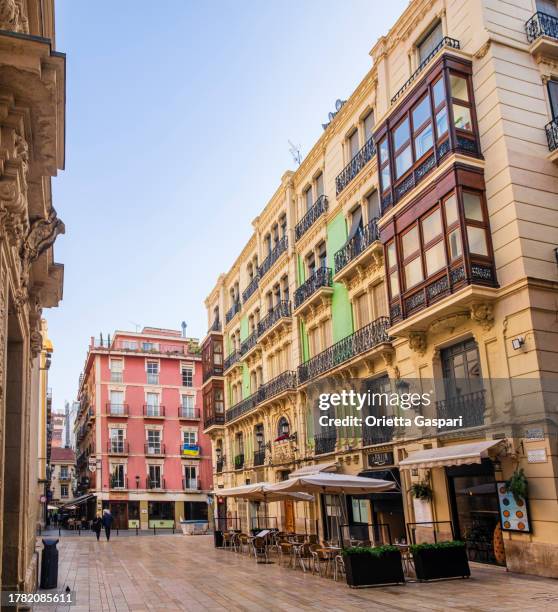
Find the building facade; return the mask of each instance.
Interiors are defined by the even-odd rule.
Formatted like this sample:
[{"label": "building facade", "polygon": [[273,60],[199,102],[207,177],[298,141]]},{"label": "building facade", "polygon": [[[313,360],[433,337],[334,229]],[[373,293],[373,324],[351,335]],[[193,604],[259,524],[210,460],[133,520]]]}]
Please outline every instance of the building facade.
[{"label": "building facade", "polygon": [[66,416],[64,411],[59,411],[53,410],[51,414],[52,442],[52,448],[63,448],[65,445],[64,441],[66,424]]},{"label": "building facade", "polygon": [[41,315],[42,309],[57,306],[62,296],[63,266],[54,262],[53,243],[65,228],[52,205],[51,178],[64,167],[65,119],[65,56],[55,49],[54,2],[50,0],[1,0],[0,5],[0,103],[2,110],[0,114],[0,312],[0,517],[0,577],[1,590],[34,591],[37,576],[36,531],[38,516],[38,440],[40,396]]},{"label": "building facade", "polygon": [[37,483],[36,500],[38,505],[37,512],[37,523],[41,528],[45,526],[47,521],[47,508],[49,499],[50,483],[51,427],[52,401],[52,393],[48,383],[48,375],[52,359],[53,347],[52,343],[48,336],[48,326],[46,320],[42,319],[41,324],[42,346],[39,358],[39,382],[37,432]]},{"label": "building facade", "polygon": [[200,427],[202,370],[200,352],[197,340],[185,337],[178,331],[145,327],[141,333],[117,331],[112,338],[91,341],[80,385],[78,398],[80,406],[75,423],[77,466],[77,479],[81,501],[89,507],[86,515],[108,507],[115,518],[115,526],[122,529],[133,528],[173,527],[183,518],[187,520],[208,520],[207,497],[212,488],[210,444]]},{"label": "building facade", "polygon": [[[464,539],[473,560],[507,565],[511,570],[558,577],[558,486],[556,393],[558,182],[556,125],[558,92],[558,35],[555,3],[415,0],[371,50],[372,66],[350,98],[338,101],[323,134],[295,172],[285,172],[276,191],[254,222],[252,236],[228,272],[220,276],[206,302],[209,332],[202,344],[204,428],[212,440],[217,512],[250,528],[263,507],[218,496],[219,489],[258,481],[276,482],[305,465],[394,480],[398,493],[348,500],[348,523],[389,525],[392,539],[430,537]],[[402,406],[376,405],[370,414],[381,425],[369,428],[346,421],[336,427],[320,419],[317,393],[351,388],[379,394],[413,387],[422,391],[436,388],[435,399],[421,417],[462,419],[461,426],[393,425]],[[301,530],[316,522],[323,538],[331,537],[333,500],[323,494],[315,504],[283,502],[269,505],[272,517],[282,529]],[[498,485],[523,469],[528,481],[529,522],[521,521],[512,530],[501,512]],[[425,485],[430,493],[428,501],[413,497],[413,485]],[[350,413],[330,406],[328,414],[341,419]]]},{"label": "building facade", "polygon": [[52,449],[51,458],[51,472],[50,483],[51,489],[50,502],[54,505],[60,506],[67,503],[73,499],[73,484],[76,478],[75,453],[71,448],[65,447],[56,447]]}]

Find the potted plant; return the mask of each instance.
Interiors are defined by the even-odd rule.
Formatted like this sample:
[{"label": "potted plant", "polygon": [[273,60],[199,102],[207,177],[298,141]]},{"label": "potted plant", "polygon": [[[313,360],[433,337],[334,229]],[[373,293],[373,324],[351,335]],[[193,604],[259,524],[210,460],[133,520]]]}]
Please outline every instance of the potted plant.
[{"label": "potted plant", "polygon": [[516,502],[520,501],[522,499],[526,499],[528,483],[523,468],[520,468],[515,470],[509,479],[505,481],[504,486],[506,492],[512,494]]},{"label": "potted plant", "polygon": [[409,490],[415,499],[419,499],[425,501],[432,499],[432,489],[426,481],[422,481],[420,482],[412,484]]},{"label": "potted plant", "polygon": [[347,584],[352,587],[359,587],[383,584],[405,583],[400,551],[398,547],[389,545],[375,547],[348,547],[343,549],[343,555]]},{"label": "potted plant", "polygon": [[412,553],[417,578],[419,581],[445,578],[466,577],[470,577],[470,570],[466,550],[465,543],[461,541],[444,541],[431,544],[427,543],[411,545],[410,549]]}]

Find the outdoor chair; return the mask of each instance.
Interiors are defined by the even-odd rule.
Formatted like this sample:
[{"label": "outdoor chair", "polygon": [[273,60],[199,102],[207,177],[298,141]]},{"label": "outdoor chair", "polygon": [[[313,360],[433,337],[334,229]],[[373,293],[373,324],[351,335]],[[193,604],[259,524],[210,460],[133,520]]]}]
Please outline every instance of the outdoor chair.
[{"label": "outdoor chair", "polygon": [[310,550],[311,554],[313,563],[312,564],[312,572],[313,574],[317,572],[322,577],[322,567],[324,567],[326,576],[331,563],[332,559],[330,554],[324,552],[319,544],[310,544]]},{"label": "outdoor chair", "polygon": [[268,563],[268,557],[267,546],[264,538],[260,537],[255,537],[252,543],[254,555],[257,562],[262,562],[257,559],[264,559],[264,563]]},{"label": "outdoor chair", "polygon": [[310,547],[310,543],[305,543],[301,546],[295,547],[294,551],[294,567],[296,568],[297,560],[300,565],[303,571],[306,572],[306,560],[308,563],[308,569],[312,569],[311,568],[313,561],[313,556]]},{"label": "outdoor chair", "polygon": [[345,576],[345,568],[343,556],[340,554],[335,556],[333,569],[334,571],[334,581],[337,581],[338,576]]},{"label": "outdoor chair", "polygon": [[250,540],[249,536],[245,533],[241,533],[238,537],[239,547],[240,552],[243,553],[249,553],[250,551]]},{"label": "outdoor chair", "polygon": [[[278,543],[278,551],[280,556],[279,560],[279,564],[284,566],[289,564],[292,562],[293,546],[291,542],[283,541]],[[287,563],[284,563],[286,559]]]},{"label": "outdoor chair", "polygon": [[231,548],[232,538],[233,533],[232,535],[230,532],[224,532],[223,535],[223,548],[227,549]]}]

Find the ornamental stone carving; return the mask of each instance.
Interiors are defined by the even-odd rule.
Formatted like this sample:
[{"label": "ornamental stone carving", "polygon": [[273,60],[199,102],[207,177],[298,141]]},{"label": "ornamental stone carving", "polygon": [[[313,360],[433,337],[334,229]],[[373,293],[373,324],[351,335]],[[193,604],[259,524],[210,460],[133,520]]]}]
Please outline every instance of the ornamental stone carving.
[{"label": "ornamental stone carving", "polygon": [[424,355],[426,351],[427,341],[425,332],[418,331],[414,331],[409,333],[408,337],[409,347],[420,355]]},{"label": "ornamental stone carving", "polygon": [[464,312],[450,315],[437,320],[431,323],[429,327],[429,332],[434,333],[444,332],[448,331],[451,333],[459,326],[466,321],[469,320],[469,312]]},{"label": "ornamental stone carving", "polygon": [[473,303],[470,308],[470,315],[471,319],[480,325],[486,331],[492,328],[494,323],[494,317],[493,308],[492,304],[484,303]]},{"label": "ornamental stone carving", "polygon": [[36,329],[31,332],[30,337],[30,343],[31,357],[36,358],[40,352],[42,348],[42,334]]},{"label": "ornamental stone carving", "polygon": [[23,3],[23,0],[0,0],[0,29],[14,32],[25,33],[29,33],[29,26]]}]

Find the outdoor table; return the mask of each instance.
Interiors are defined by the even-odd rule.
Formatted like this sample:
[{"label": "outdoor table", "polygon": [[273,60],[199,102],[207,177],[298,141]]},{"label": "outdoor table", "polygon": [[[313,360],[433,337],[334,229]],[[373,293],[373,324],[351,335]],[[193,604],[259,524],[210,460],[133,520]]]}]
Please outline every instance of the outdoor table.
[{"label": "outdoor table", "polygon": [[337,555],[342,549],[336,546],[323,546],[314,550],[316,551],[314,552],[321,553],[325,556],[327,560],[326,567],[326,575],[327,577],[328,570]]}]

